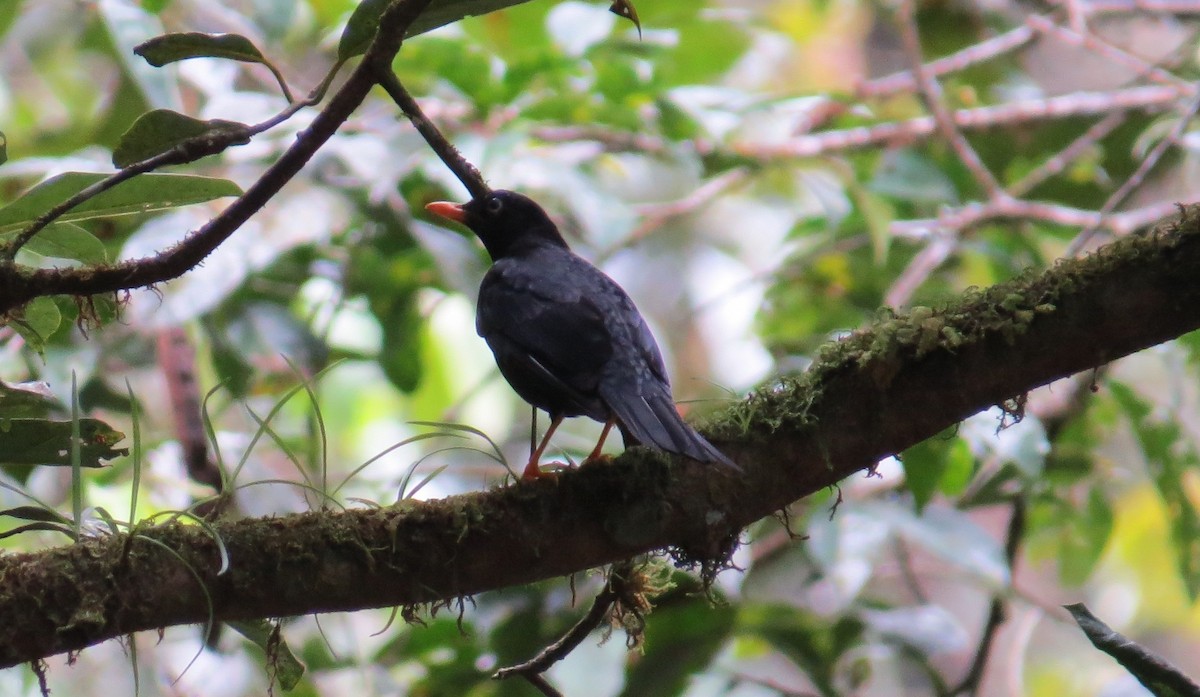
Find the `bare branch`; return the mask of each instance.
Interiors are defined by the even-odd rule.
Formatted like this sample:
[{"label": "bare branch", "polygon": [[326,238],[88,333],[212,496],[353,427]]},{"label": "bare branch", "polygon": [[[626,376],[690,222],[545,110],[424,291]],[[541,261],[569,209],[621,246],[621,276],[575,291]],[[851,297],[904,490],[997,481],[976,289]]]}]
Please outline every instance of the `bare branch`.
[{"label": "bare branch", "polygon": [[[1100,92],[1079,92],[1050,98],[1019,100],[1000,105],[956,110],[953,114],[953,122],[958,128],[970,130],[1012,126],[1040,120],[1107,114],[1115,111],[1136,110],[1154,111],[1174,106],[1187,93],[1175,86],[1145,86]],[[803,135],[780,145],[734,144],[732,149],[739,154],[754,157],[812,157],[836,151],[910,143],[928,138],[938,130],[934,117],[920,117],[909,120]]]},{"label": "bare branch", "polygon": [[[1190,123],[1200,111],[1200,97],[1195,97],[1168,135],[1156,143],[1137,168],[1129,177],[1105,202],[1098,213],[1101,221],[1106,220],[1111,212],[1118,206],[1135,190],[1140,186],[1145,178],[1169,148],[1179,143]],[[1069,257],[1078,254],[1103,223],[1099,222],[1089,226],[1073,239],[1066,252]]]},{"label": "bare branch", "polygon": [[476,167],[466,160],[425,115],[417,103],[402,85],[389,65],[384,67],[376,76],[379,82],[405,114],[430,147],[463,184],[473,198],[480,198],[487,195],[491,190]]},{"label": "bare branch", "polygon": [[927,72],[924,65],[913,0],[900,0],[897,12],[897,19],[902,41],[909,58],[919,94],[930,112],[942,137],[951,147],[959,159],[991,199],[1005,195],[998,181],[982,161],[978,154],[959,130],[951,113],[943,101],[940,85]]},{"label": "bare branch", "polygon": [[[930,77],[935,78],[965,69],[973,65],[987,61],[1021,47],[1034,38],[1035,34],[1032,28],[1024,24],[1005,33],[970,46],[955,53],[925,64],[924,69]],[[854,92],[861,98],[880,97],[899,92],[916,91],[917,81],[910,69],[861,83]]]},{"label": "bare branch", "polygon": [[914,219],[893,222],[890,227],[892,234],[902,237],[923,238],[939,230],[963,230],[988,222],[1003,220],[1033,220],[1074,227],[1101,227],[1119,236],[1148,226],[1171,215],[1179,207],[1173,202],[1164,202],[1108,216],[1098,212],[1049,203],[1009,198],[985,203],[971,203],[960,208],[944,211],[937,219]]},{"label": "bare branch", "polygon": [[1083,33],[1063,27],[1042,15],[1032,15],[1026,18],[1027,24],[1041,33],[1055,38],[1067,44],[1087,49],[1110,60],[1116,64],[1123,65],[1135,71],[1139,76],[1153,81],[1178,87],[1190,96],[1196,94],[1197,89],[1195,85],[1141,58],[1098,38],[1090,33]]},{"label": "bare branch", "polygon": [[1056,154],[1048,159],[1044,163],[1008,188],[1010,195],[1019,197],[1026,194],[1048,179],[1061,173],[1072,163],[1126,121],[1126,114],[1119,112],[1115,112],[1108,115],[1090,127],[1081,135]]}]

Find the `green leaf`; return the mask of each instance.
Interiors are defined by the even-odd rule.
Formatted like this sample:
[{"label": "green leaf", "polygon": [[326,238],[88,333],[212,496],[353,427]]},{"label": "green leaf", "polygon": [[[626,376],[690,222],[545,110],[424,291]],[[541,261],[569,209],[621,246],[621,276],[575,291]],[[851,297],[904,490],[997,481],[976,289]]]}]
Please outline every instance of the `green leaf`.
[{"label": "green leaf", "polygon": [[900,459],[905,471],[906,486],[913,495],[916,508],[920,512],[937,491],[951,496],[962,492],[974,472],[975,460],[966,441],[954,434],[954,428],[928,439],[906,450]]},{"label": "green leaf", "polygon": [[[406,35],[411,37],[470,16],[478,16],[521,3],[529,0],[443,0],[432,4],[412,23]],[[388,4],[388,0],[363,0],[354,10],[340,39],[338,49],[338,61],[345,61],[364,54],[378,28],[380,16]]]},{"label": "green leaf", "polygon": [[345,61],[365,53],[378,28],[379,18],[390,0],[364,0],[354,9],[340,38],[338,49],[338,61]]},{"label": "green leaf", "polygon": [[0,2],[0,38],[4,35],[12,25],[22,8],[22,2]]},{"label": "green leaf", "polygon": [[74,531],[66,525],[46,522],[36,522],[19,526],[15,528],[0,533],[0,539],[4,539],[15,536],[22,533],[34,531],[42,531],[59,532],[73,539],[77,538]]},{"label": "green leaf", "polygon": [[184,142],[199,138],[226,138],[233,134],[233,144],[244,144],[250,141],[248,126],[242,123],[222,120],[199,120],[168,109],[158,109],[147,113],[138,118],[122,136],[112,155],[113,165],[120,168],[163,153]]},{"label": "green leaf", "polygon": [[266,59],[250,40],[243,36],[235,34],[211,34],[196,32],[180,32],[157,36],[134,47],[133,52],[142,57],[153,66],[158,67],[174,62],[193,58],[206,57],[222,58],[244,62],[265,63]]},{"label": "green leaf", "polygon": [[1114,516],[1111,506],[1100,489],[1094,486],[1089,493],[1087,502],[1077,510],[1070,510],[1070,505],[1059,501],[1054,511],[1054,521],[1047,526],[1051,530],[1057,529],[1059,546],[1058,560],[1060,575],[1064,582],[1078,587],[1088,580],[1104,552],[1114,526]]},{"label": "green leaf", "polygon": [[690,676],[705,669],[726,641],[733,627],[735,616],[733,608],[726,606],[714,606],[698,598],[685,603],[668,605],[657,608],[648,620],[645,633],[645,653],[628,671],[622,696],[651,695],[671,695],[682,694]]},{"label": "green leaf", "polygon": [[5,135],[0,131],[0,164],[6,163],[8,158],[7,153],[7,140]]},{"label": "green leaf", "polygon": [[25,305],[19,318],[14,319],[11,323],[13,327],[25,340],[31,349],[38,353],[42,352],[47,339],[57,330],[61,322],[61,314],[56,304],[51,298],[42,296],[34,299]]},{"label": "green leaf", "polygon": [[69,519],[52,509],[40,506],[26,505],[0,510],[0,516],[6,516],[28,521],[60,523],[70,523]]},{"label": "green leaf", "polygon": [[[72,420],[61,421],[41,419],[0,419],[0,461],[6,464],[71,466],[71,446]],[[124,434],[113,429],[102,421],[92,418],[79,419],[81,467],[101,467],[105,463],[101,461],[128,454],[128,449],[119,449],[112,447],[124,438]]]},{"label": "green leaf", "polygon": [[255,620],[253,621],[235,621],[229,623],[232,628],[262,649],[266,655],[273,675],[284,691],[289,691],[297,685],[305,672],[305,666],[296,657],[286,642],[280,635],[278,626],[265,620]]},{"label": "green leaf", "polygon": [[24,249],[46,257],[77,260],[86,264],[97,264],[107,262],[107,252],[104,243],[87,230],[72,223],[57,222],[51,224],[42,230],[25,245]]},{"label": "green leaf", "polygon": [[1189,596],[1193,601],[1200,597],[1200,516],[1187,493],[1189,489],[1187,478],[1200,464],[1200,458],[1181,429],[1178,421],[1160,421],[1152,416],[1152,408],[1127,386],[1112,380],[1109,387],[1117,402],[1129,417],[1161,498],[1169,511],[1171,537],[1177,558],[1178,571]]},{"label": "green leaf", "polygon": [[938,488],[938,484],[946,467],[947,434],[939,434],[905,450],[899,459],[904,469],[906,486],[913,495],[916,509],[920,512],[930,500]]},{"label": "green leaf", "polygon": [[[60,222],[71,222],[109,216],[151,212],[204,202],[223,197],[240,195],[242,191],[235,183],[224,179],[190,175],[152,173],[141,175],[121,183],[73,208],[56,220]],[[0,234],[23,229],[55,205],[84,189],[111,176],[98,173],[67,172],[43,181],[0,210]]]},{"label": "green leaf", "polygon": [[840,694],[834,686],[834,676],[842,656],[853,647],[862,643],[862,636],[865,626],[860,619],[845,616],[833,623],[792,606],[769,604],[749,604],[743,606],[739,618],[739,625],[745,632],[759,636],[803,669],[822,695]]}]

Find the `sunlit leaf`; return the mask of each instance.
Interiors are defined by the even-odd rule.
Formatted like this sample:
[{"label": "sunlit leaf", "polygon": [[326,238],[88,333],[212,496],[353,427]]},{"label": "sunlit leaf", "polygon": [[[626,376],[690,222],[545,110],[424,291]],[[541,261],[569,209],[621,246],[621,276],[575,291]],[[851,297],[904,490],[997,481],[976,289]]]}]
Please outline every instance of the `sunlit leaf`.
[{"label": "sunlit leaf", "polygon": [[204,137],[225,139],[233,135],[233,144],[246,144],[250,139],[246,124],[222,120],[200,120],[167,109],[159,109],[144,114],[124,133],[112,156],[113,165],[120,168],[165,152],[186,141]]},{"label": "sunlit leaf", "polygon": [[[192,175],[150,173],[126,181],[76,206],[57,219],[62,222],[71,222],[101,217],[158,211],[242,194],[241,188],[229,180]],[[22,229],[62,201],[109,176],[97,173],[67,172],[41,182],[12,203],[0,209],[0,234]]]},{"label": "sunlit leaf", "polygon": [[138,45],[132,50],[152,65],[158,67],[177,61],[201,57],[214,57],[246,62],[264,63],[266,59],[256,46],[246,37],[235,34],[209,34],[197,32],[183,32],[160,35]]}]

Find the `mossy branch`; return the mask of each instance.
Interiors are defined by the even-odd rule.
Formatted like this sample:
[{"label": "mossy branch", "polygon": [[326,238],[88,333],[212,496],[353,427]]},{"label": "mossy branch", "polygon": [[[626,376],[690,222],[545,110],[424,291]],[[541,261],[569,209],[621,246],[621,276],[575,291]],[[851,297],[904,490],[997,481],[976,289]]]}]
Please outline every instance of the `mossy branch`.
[{"label": "mossy branch", "polygon": [[1066,375],[1084,371],[1200,327],[1200,210],[1189,209],[1151,234],[1123,239],[1087,258],[966,295],[945,310],[917,309],[907,316],[882,321],[829,347],[806,374],[781,379],[715,417],[706,433],[745,469],[741,475],[637,448],[608,464],[565,473],[555,481],[536,481],[424,503],[408,502],[386,509],[313,513],[215,524],[229,554],[230,570],[218,576],[218,548],[209,530],[180,524],[138,529],[135,535],[90,539],[64,548],[0,557],[0,666],[10,666],[141,630],[206,621],[211,605],[215,620],[233,620],[451,601],[462,596],[572,573],[654,550],[669,549],[681,560],[721,565],[744,526],[914,444],[980,410]]}]

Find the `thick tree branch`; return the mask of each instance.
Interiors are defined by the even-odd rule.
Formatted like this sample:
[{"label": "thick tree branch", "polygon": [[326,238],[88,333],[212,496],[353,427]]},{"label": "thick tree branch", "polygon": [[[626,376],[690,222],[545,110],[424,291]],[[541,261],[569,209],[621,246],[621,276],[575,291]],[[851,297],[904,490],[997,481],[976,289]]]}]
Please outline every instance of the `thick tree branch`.
[{"label": "thick tree branch", "polygon": [[0,666],[9,666],[141,630],[208,619],[231,620],[449,601],[462,596],[566,574],[667,547],[683,561],[722,563],[743,526],[939,432],[969,415],[1062,376],[1089,369],[1200,327],[1200,209],[1187,209],[1179,220],[1148,235],[1127,237],[1082,260],[1064,261],[1049,271],[971,293],[940,312],[918,307],[908,316],[885,321],[829,346],[806,374],[782,379],[731,407],[706,430],[744,469],[742,476],[638,448],[607,465],[589,466],[557,477],[429,502],[405,501],[393,507],[218,523],[214,526],[229,554],[230,570],[218,576],[218,545],[202,527],[176,524],[138,528],[133,536],[104,537],[49,551],[0,556]]}]

